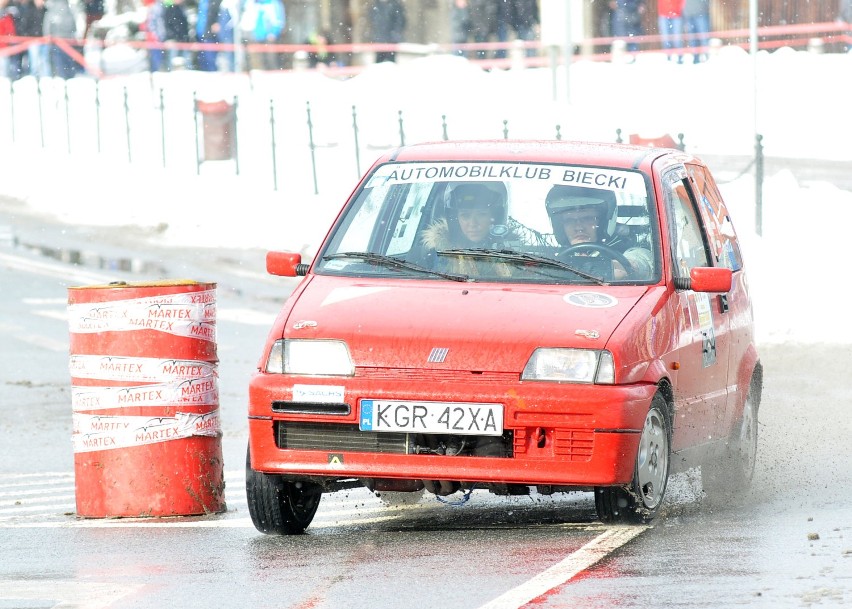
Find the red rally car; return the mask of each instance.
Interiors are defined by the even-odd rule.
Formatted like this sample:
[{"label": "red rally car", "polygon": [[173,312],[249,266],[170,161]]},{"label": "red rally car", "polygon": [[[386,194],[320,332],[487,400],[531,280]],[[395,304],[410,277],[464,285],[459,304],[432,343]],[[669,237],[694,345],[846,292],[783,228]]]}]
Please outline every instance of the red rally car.
[{"label": "red rally car", "polygon": [[710,171],[699,159],[676,150],[608,144],[560,142],[484,141],[431,143],[402,147],[380,158],[356,186],[310,265],[298,253],[269,252],[266,270],[275,275],[304,277],[286,302],[273,327],[250,385],[247,499],[255,528],[273,534],[302,533],[310,524],[323,493],[360,485],[375,491],[430,492],[441,496],[478,487],[502,494],[592,491],[601,521],[646,522],[659,512],[670,473],[699,465],[707,491],[735,493],[750,482],[755,464],[762,369],[754,341],[752,308],[741,251],[731,219]]}]

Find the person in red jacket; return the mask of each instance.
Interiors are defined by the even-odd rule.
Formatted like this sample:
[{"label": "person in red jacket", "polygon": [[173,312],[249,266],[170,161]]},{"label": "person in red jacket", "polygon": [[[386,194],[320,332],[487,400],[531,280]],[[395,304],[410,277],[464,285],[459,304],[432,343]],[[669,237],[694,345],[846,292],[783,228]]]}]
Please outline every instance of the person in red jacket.
[{"label": "person in red jacket", "polygon": [[[2,38],[6,36],[15,36],[16,32],[14,10],[15,6],[10,6],[9,0],[0,0],[0,48],[7,47],[10,43]],[[15,79],[12,73],[12,65],[8,56],[0,56],[0,76]]]},{"label": "person in red jacket", "polygon": [[[669,60],[677,58],[678,63],[682,63],[682,57],[679,52],[682,47],[683,16],[684,0],[657,0],[659,32],[662,38],[662,47],[667,54]],[[671,49],[677,49],[678,53],[673,53],[667,52]]]}]

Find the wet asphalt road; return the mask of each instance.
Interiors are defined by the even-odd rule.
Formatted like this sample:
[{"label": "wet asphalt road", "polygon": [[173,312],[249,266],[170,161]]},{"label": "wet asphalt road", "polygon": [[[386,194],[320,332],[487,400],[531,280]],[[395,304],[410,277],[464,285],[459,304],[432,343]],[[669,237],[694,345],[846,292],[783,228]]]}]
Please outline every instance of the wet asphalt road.
[{"label": "wet asphalt road", "polygon": [[[848,409],[852,392],[847,373],[852,345],[760,345],[766,376],[760,423],[759,464],[752,490],[735,503],[719,505],[703,495],[697,470],[673,478],[665,508],[654,524],[623,544],[604,549],[592,565],[580,562],[577,576],[556,573],[545,593],[527,601],[537,577],[583,553],[583,546],[613,532],[595,520],[592,495],[581,493],[554,497],[500,498],[476,492],[464,506],[446,506],[425,495],[417,504],[389,506],[365,491],[348,491],[324,498],[315,522],[304,537],[278,538],[258,534],[247,519],[242,470],[247,435],[245,417],[246,385],[271,319],[289,289],[284,280],[263,276],[263,251],[166,251],[150,247],[150,235],[82,227],[60,227],[28,214],[18,203],[0,201],[0,226],[14,227],[0,250],[0,609],[46,607],[108,607],[124,608],[229,606],[318,608],[427,606],[480,607],[842,607],[852,603],[852,450]],[[98,278],[142,279],[146,272],[218,282],[220,376],[228,512],[214,517],[139,521],[77,519],[74,514],[74,469],[71,451],[67,321],[63,316],[68,286],[95,283]],[[63,253],[77,251],[85,265],[63,263]]]}]

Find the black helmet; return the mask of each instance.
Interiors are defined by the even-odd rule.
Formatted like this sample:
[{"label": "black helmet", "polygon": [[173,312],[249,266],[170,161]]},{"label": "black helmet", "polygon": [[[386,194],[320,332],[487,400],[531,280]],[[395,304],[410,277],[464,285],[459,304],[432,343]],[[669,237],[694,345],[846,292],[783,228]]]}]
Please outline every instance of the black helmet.
[{"label": "black helmet", "polygon": [[557,217],[563,212],[584,208],[595,208],[598,213],[599,231],[598,238],[603,244],[614,236],[616,230],[617,204],[615,193],[608,190],[567,185],[556,185],[551,188],[546,198],[546,208],[551,220],[554,234],[559,244],[568,247],[570,242],[565,233],[562,221]]},{"label": "black helmet", "polygon": [[463,239],[458,226],[458,210],[468,208],[486,208],[491,212],[492,224],[492,235],[499,236],[505,233],[508,214],[507,209],[507,193],[506,186],[501,182],[463,182],[450,184],[445,190],[444,197],[446,214],[452,237],[456,240]]}]

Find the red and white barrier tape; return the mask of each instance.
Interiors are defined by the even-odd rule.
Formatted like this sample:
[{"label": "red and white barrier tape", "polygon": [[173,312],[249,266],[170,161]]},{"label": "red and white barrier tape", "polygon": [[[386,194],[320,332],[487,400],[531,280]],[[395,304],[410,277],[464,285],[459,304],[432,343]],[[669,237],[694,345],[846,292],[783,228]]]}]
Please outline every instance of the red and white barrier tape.
[{"label": "red and white barrier tape", "polygon": [[68,305],[69,329],[71,333],[97,333],[107,331],[131,331],[148,329],[159,331],[178,336],[214,341],[216,337],[215,326],[216,312],[215,291],[209,291],[174,294],[143,298],[93,303],[76,303]]},{"label": "red and white barrier tape", "polygon": [[74,453],[79,453],[141,446],[198,436],[216,437],[221,435],[221,423],[218,409],[206,414],[178,413],[173,417],[127,416],[109,416],[74,413],[72,417],[72,440]]}]

